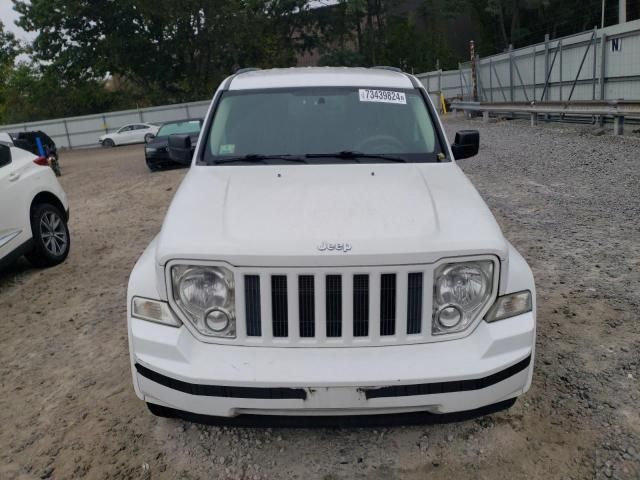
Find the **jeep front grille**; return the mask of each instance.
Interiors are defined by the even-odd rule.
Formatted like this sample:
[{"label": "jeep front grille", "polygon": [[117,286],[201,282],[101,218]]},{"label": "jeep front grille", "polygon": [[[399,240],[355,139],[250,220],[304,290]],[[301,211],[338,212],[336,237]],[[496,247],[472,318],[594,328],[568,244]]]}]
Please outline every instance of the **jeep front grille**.
[{"label": "jeep front grille", "polygon": [[279,272],[244,273],[239,277],[243,301],[238,303],[245,308],[238,311],[239,341],[244,335],[252,343],[264,344],[271,342],[285,346],[333,346],[359,344],[384,344],[419,342],[426,335],[430,316],[425,309],[430,308],[431,299],[424,296],[431,291],[424,286],[425,272],[407,267],[398,267],[397,271],[357,271],[367,269],[351,269],[346,271],[292,272]]}]

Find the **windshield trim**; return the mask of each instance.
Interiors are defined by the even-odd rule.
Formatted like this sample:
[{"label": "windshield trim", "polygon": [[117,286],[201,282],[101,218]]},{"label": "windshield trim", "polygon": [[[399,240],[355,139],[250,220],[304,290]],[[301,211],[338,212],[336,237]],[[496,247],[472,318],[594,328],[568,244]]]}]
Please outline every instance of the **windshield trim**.
[{"label": "windshield trim", "polygon": [[[321,88],[335,90],[342,89],[346,90],[361,89],[378,89],[382,87],[371,85],[345,86],[319,86],[285,87],[233,90],[229,90],[227,81],[214,96],[213,105],[202,126],[198,150],[194,157],[194,166],[224,166],[206,159],[205,155],[211,132],[211,127],[223,97],[229,95],[236,95],[261,93],[286,92],[293,90],[312,90]],[[434,152],[424,152],[423,155],[437,155],[438,161],[410,161],[406,163],[447,163],[452,162],[446,140],[436,113],[431,104],[426,97],[427,93],[424,88],[412,80],[413,87],[394,88],[393,90],[408,92],[416,92],[422,99],[434,129],[436,143]],[[348,161],[334,162],[328,161],[321,164],[354,164]],[[368,164],[376,162],[361,162]],[[237,166],[243,166],[240,162]],[[253,163],[250,165],[262,165]]]}]

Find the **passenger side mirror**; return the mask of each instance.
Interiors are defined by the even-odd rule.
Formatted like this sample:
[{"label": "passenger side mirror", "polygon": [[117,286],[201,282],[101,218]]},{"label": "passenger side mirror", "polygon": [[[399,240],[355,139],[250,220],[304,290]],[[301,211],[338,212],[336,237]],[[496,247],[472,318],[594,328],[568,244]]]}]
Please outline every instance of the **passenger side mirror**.
[{"label": "passenger side mirror", "polygon": [[474,130],[463,130],[456,133],[455,141],[451,148],[455,159],[459,160],[476,156],[479,150],[480,136],[478,131]]},{"label": "passenger side mirror", "polygon": [[155,135],[151,133],[149,133],[145,135],[145,143],[148,143],[155,138]]},{"label": "passenger side mirror", "polygon": [[186,165],[190,165],[193,154],[190,135],[178,134],[169,135],[168,142],[168,146],[169,156],[172,161]]}]

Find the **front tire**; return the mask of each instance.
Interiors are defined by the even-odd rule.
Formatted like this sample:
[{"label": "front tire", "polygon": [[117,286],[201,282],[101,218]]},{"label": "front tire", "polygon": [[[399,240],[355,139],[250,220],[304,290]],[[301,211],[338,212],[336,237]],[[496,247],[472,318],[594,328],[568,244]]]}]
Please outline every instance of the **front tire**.
[{"label": "front tire", "polygon": [[50,267],[61,263],[67,258],[70,248],[70,236],[66,220],[64,214],[56,207],[50,204],[40,204],[34,206],[32,210],[30,219],[34,245],[32,251],[25,256],[30,263],[37,267]]}]

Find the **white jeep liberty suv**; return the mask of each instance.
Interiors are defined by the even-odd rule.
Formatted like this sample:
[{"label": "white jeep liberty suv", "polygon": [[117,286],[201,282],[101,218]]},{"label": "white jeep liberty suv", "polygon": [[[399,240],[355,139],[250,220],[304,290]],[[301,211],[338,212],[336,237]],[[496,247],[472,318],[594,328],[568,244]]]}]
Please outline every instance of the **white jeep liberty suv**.
[{"label": "white jeep liberty suv", "polygon": [[446,413],[508,407],[531,386],[536,329],[534,280],[529,266],[503,235],[492,214],[454,160],[476,155],[479,143],[478,131],[460,131],[450,146],[429,95],[414,76],[388,68],[295,68],[241,71],[226,79],[216,91],[193,155],[189,136],[170,136],[171,158],[192,164],[167,213],[162,229],[134,266],[128,286],[128,330],[134,390],[156,415],[182,417],[257,415],[348,415],[417,412]]}]

